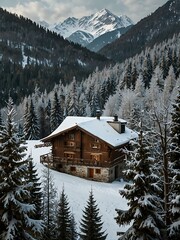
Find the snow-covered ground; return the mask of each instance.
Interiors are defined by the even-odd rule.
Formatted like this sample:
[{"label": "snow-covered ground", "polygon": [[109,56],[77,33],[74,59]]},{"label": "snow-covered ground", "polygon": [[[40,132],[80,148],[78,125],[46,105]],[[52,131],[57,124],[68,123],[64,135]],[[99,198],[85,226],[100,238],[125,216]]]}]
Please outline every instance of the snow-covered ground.
[{"label": "snow-covered ground", "polygon": [[[115,209],[118,208],[123,209],[127,209],[127,203],[125,199],[120,196],[119,191],[124,185],[124,181],[115,181],[111,183],[104,183],[87,180],[77,177],[51,170],[57,189],[60,194],[64,185],[65,192],[68,197],[69,203],[72,209],[73,214],[74,214],[77,225],[79,228],[79,223],[82,217],[82,211],[86,205],[91,189],[92,188],[94,195],[95,200],[96,200],[102,216],[103,225],[104,229],[108,233],[107,240],[118,240],[117,232],[125,230],[125,227],[119,227],[114,219],[117,215]],[[40,155],[50,152],[50,147],[36,148],[34,146],[41,142],[37,141],[28,141],[27,155],[31,154],[34,162],[36,163],[36,167],[40,176],[44,167],[40,162]]]}]

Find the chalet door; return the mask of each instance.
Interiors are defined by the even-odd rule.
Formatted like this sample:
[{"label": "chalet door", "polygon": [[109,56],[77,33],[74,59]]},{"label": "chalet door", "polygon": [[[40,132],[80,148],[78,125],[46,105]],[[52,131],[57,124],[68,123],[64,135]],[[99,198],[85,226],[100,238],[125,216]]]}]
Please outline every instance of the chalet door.
[{"label": "chalet door", "polygon": [[118,166],[115,166],[115,178],[116,180],[119,176]]},{"label": "chalet door", "polygon": [[94,169],[92,168],[88,168],[88,176],[89,178],[93,178],[94,176]]}]

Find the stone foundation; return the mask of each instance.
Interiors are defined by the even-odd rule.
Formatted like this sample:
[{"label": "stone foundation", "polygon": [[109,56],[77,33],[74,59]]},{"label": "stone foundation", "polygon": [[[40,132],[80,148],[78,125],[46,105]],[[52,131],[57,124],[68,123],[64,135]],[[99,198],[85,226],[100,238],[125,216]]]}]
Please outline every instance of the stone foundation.
[{"label": "stone foundation", "polygon": [[111,182],[119,178],[121,178],[123,177],[122,170],[124,170],[123,165],[122,163],[119,164],[110,168],[105,168],[93,166],[89,166],[71,165],[65,165],[65,164],[61,166],[54,166],[55,169],[61,172],[63,172],[69,174],[87,179],[103,182]]}]

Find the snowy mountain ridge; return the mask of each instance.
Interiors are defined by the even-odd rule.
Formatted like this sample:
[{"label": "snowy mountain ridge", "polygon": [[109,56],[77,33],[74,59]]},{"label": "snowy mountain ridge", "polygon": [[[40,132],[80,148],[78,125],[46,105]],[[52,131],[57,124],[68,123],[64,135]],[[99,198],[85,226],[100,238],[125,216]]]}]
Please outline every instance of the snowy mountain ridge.
[{"label": "snowy mountain ridge", "polygon": [[[133,25],[133,21],[128,17],[125,15],[118,16],[112,13],[108,10],[104,8],[96,13],[89,16],[85,16],[79,19],[78,18],[70,17],[65,20],[61,23],[61,22],[50,25],[45,22],[40,22],[40,24],[47,28],[48,28],[52,31],[56,32],[66,38],[72,41],[77,42],[84,46],[91,42],[98,37],[105,33],[110,32],[116,29],[126,27]],[[78,39],[78,37],[80,39],[80,43]],[[86,37],[87,34],[87,39]]]}]

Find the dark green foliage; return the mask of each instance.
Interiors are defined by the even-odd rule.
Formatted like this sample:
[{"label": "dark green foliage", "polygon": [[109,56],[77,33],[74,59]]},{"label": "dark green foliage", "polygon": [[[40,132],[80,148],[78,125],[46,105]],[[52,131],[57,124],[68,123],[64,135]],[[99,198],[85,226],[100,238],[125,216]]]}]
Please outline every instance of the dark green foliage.
[{"label": "dark green foliage", "polygon": [[[112,77],[113,78],[108,78],[107,80],[103,82],[99,88],[100,89],[97,95],[97,96],[99,100],[98,99],[99,106],[97,104],[97,106],[100,109],[104,109],[104,106],[109,97],[110,96],[111,96],[115,93],[116,89],[116,83],[114,78]],[[97,110],[98,108],[96,109]]]},{"label": "dark green foliage", "polygon": [[80,224],[80,236],[81,240],[105,240],[107,236],[108,235],[104,233],[106,232],[102,230],[103,226],[103,222],[101,220],[101,216],[99,216],[99,209],[94,198],[93,191],[91,190],[87,204],[84,210],[83,211],[83,215]]},{"label": "dark green foliage", "polygon": [[33,215],[34,218],[39,220],[41,219],[42,207],[42,193],[40,179],[38,176],[38,174],[34,164],[32,160],[31,156],[29,156],[28,161],[28,167],[27,180],[30,184],[29,190],[30,192],[30,198],[28,198],[29,203],[35,205],[35,209]]},{"label": "dark green foliage", "polygon": [[77,87],[77,83],[75,77],[70,85],[69,95],[67,100],[69,101],[65,104],[67,105],[66,108],[67,108],[66,115],[71,116],[78,116],[79,114],[79,106],[78,102]]},{"label": "dark green foliage", "polygon": [[46,97],[46,96],[42,98],[42,102],[38,109],[39,117],[40,134],[40,139],[50,134],[51,130],[50,122],[51,114],[51,104],[50,99],[46,104],[46,101],[44,100]]},{"label": "dark green foliage", "polygon": [[26,111],[25,113],[24,122],[24,135],[26,140],[35,140],[39,139],[39,124],[37,115],[32,98],[30,104],[30,105]]},{"label": "dark green foliage", "polygon": [[18,131],[17,126],[14,121],[15,113],[12,100],[10,98],[7,105],[6,121],[5,125],[0,133],[0,209],[1,207],[0,216],[1,227],[0,230],[0,239],[15,240],[25,240],[38,239],[41,232],[43,230],[41,221],[34,218],[34,205],[29,202],[30,193],[29,189],[31,184],[26,180],[26,178],[28,171],[28,160],[23,160],[25,156],[25,151],[26,149],[24,139],[18,136]]},{"label": "dark green foliage", "polygon": [[132,85],[131,77],[132,75],[132,64],[130,63],[127,67],[124,78],[124,84],[126,88],[130,88]]},{"label": "dark green foliage", "polygon": [[77,225],[75,221],[74,215],[72,214],[71,213],[70,226],[70,240],[77,240],[78,239],[77,226],[75,225]]},{"label": "dark green foliage", "polygon": [[153,160],[150,156],[149,148],[144,139],[142,131],[141,130],[139,137],[139,142],[133,144],[134,151],[131,152],[131,158],[127,162],[127,169],[125,173],[127,180],[132,181],[132,183],[125,184],[124,190],[120,190],[120,194],[127,199],[129,208],[127,211],[119,210],[117,209],[118,216],[115,218],[117,223],[120,225],[128,225],[132,222],[132,226],[118,239],[125,240],[138,240],[142,239],[151,240],[162,240],[162,236],[161,229],[164,225],[161,216],[162,206],[162,202],[160,197],[161,190],[158,183],[159,177],[152,172]]},{"label": "dark green foliage", "polygon": [[171,240],[178,240],[180,236],[180,89],[179,87],[176,101],[173,105],[171,131],[170,156],[169,160],[170,162],[170,175],[171,179],[170,190],[170,212],[171,224],[169,230],[169,234],[171,238]]},{"label": "dark green foliage", "polygon": [[0,131],[2,129],[3,123],[1,111],[0,112]]},{"label": "dark green foliage", "polygon": [[[0,48],[1,57],[0,64],[0,76],[1,82],[0,86],[1,98],[0,107],[2,107],[10,92],[16,104],[19,104],[22,97],[32,94],[37,83],[42,93],[46,88],[47,92],[52,90],[55,84],[59,84],[60,78],[64,84],[70,82],[75,75],[81,80],[87,77],[95,68],[98,65],[101,69],[111,61],[98,54],[93,53],[79,45],[71,43],[66,40],[55,32],[51,32],[31,20],[8,12],[0,7],[0,33],[1,37]],[[83,65],[78,63],[77,58],[84,63]],[[27,59],[27,65],[23,64],[25,59]]]},{"label": "dark green foliage", "polygon": [[123,62],[124,60],[129,58],[138,54],[143,50],[148,47],[152,47],[155,43],[159,43],[167,39],[173,37],[174,33],[179,33],[180,29],[180,24],[179,20],[180,14],[180,0],[170,0],[165,4],[150,15],[146,17],[140,21],[118,39],[117,40],[101,49],[99,52],[100,53],[114,60],[119,62]]},{"label": "dark green foliage", "polygon": [[143,66],[143,74],[142,72],[143,76],[143,80],[144,80],[145,87],[149,87],[149,83],[150,83],[153,71],[153,68],[151,59],[149,53],[146,57],[145,55],[145,58]]},{"label": "dark green foliage", "polygon": [[55,130],[61,123],[63,120],[63,110],[60,104],[60,103],[56,90],[54,93],[54,97],[51,108],[51,116],[50,118],[51,132]]},{"label": "dark green foliage", "polygon": [[67,197],[64,191],[64,187],[60,196],[60,200],[58,205],[57,220],[57,230],[58,234],[57,239],[69,240],[72,239],[71,236],[71,216],[70,209]]},{"label": "dark green foliage", "polygon": [[42,192],[43,198],[42,203],[43,201],[42,208],[42,217],[45,226],[42,238],[42,240],[54,240],[56,239],[57,231],[56,226],[57,206],[57,189],[55,188],[54,179],[51,172],[49,168],[43,170],[42,181]]},{"label": "dark green foliage", "polygon": [[95,117],[96,115],[97,110],[100,110],[99,101],[98,99],[99,97],[97,92],[95,92],[94,95],[93,95],[91,100],[89,104],[90,105],[91,117]]}]

